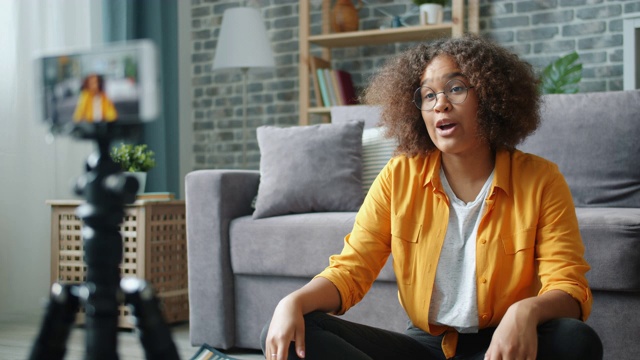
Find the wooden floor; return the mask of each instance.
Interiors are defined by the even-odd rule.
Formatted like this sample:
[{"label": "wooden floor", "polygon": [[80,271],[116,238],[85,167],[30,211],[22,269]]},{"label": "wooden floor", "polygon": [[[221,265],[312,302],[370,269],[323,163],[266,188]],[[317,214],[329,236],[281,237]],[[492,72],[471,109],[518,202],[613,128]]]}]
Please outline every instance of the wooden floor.
[{"label": "wooden floor", "polygon": [[[0,360],[22,360],[27,359],[34,340],[39,330],[41,319],[40,315],[14,315],[0,317]],[[146,359],[136,333],[132,331],[123,330],[118,333],[118,353],[121,360],[131,360]],[[182,360],[190,360],[199,348],[192,347],[189,341],[189,332],[187,323],[171,325],[173,339]],[[80,327],[74,327],[70,340],[67,344],[67,354],[65,359],[72,360],[83,360],[84,354],[84,329]],[[236,350],[226,352],[232,357],[241,360],[249,360],[264,359],[260,352],[249,350]]]}]

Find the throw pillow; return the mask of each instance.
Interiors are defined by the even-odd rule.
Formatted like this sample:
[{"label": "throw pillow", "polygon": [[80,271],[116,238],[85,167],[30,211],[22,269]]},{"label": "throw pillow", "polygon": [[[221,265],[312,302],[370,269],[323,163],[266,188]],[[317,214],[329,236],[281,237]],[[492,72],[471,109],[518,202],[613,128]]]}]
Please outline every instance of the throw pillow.
[{"label": "throw pillow", "polygon": [[349,122],[342,124],[326,124],[297,127],[281,128],[270,126],[262,126],[257,129],[257,139],[261,154],[260,166],[261,178],[253,218],[256,219],[280,215],[296,213],[338,211],[357,211],[363,200],[362,187],[362,144],[363,122]]},{"label": "throw pillow", "polygon": [[363,173],[362,178],[362,189],[365,195],[366,195],[376,177],[392,157],[397,145],[395,139],[384,138],[384,128],[380,127],[376,127],[363,130],[362,145],[363,149],[362,156]]}]

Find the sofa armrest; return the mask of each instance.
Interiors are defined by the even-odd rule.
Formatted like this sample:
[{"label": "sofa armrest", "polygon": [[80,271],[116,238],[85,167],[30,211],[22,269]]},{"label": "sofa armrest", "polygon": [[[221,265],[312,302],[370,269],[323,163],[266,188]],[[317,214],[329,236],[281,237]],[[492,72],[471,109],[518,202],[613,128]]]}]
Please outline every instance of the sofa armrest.
[{"label": "sofa armrest", "polygon": [[189,302],[190,310],[190,338],[192,345],[199,346],[206,343],[213,347],[227,349],[235,345],[235,309],[234,288],[229,249],[229,224],[234,218],[252,214],[251,202],[257,193],[260,175],[258,171],[244,170],[198,170],[187,174],[185,181],[187,236]]}]

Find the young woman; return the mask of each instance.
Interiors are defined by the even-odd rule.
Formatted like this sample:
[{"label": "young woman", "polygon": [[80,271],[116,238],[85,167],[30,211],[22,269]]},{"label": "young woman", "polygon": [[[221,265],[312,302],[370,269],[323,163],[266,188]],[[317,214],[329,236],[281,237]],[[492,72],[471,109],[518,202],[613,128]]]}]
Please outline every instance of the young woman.
[{"label": "young woman", "polygon": [[89,122],[112,122],[116,120],[118,116],[116,109],[112,102],[107,96],[104,89],[104,79],[102,75],[94,74],[90,74],[85,77],[82,85],[81,90],[74,114],[74,122],[84,121]]},{"label": "young woman", "polygon": [[[530,65],[497,44],[476,36],[469,35],[417,46],[390,60],[371,81],[364,95],[365,103],[382,106],[382,123],[399,143],[397,154],[379,174],[358,213],[352,232],[346,236],[342,253],[331,257],[329,266],[305,286],[281,300],[263,334],[263,349],[267,359],[560,359],[601,359],[603,347],[596,333],[583,322],[590,314],[592,298],[585,276],[588,269],[570,191],[557,166],[543,158],[517,151],[515,146],[538,127],[540,98],[537,89],[538,81]],[[343,314],[363,298],[391,253],[400,301],[411,321],[405,335],[354,323],[329,314]]]}]

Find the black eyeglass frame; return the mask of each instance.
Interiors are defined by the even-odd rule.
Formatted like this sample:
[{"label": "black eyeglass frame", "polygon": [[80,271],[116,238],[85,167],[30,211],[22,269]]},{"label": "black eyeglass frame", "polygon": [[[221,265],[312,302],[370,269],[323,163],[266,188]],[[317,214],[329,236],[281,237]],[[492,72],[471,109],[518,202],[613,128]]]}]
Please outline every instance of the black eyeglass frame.
[{"label": "black eyeglass frame", "polygon": [[[468,87],[462,80],[458,79],[451,79],[445,84],[444,88],[446,89],[448,85],[452,82],[457,81],[463,84],[463,87],[466,93],[464,99],[458,102],[452,101],[449,97],[444,91],[436,92],[431,87],[427,86],[421,86],[417,88],[414,92],[412,102],[419,110],[424,111],[433,111],[438,101],[438,94],[443,94],[447,99],[447,100],[453,104],[461,104],[467,99],[468,95],[468,90],[476,87],[472,85]],[[421,104],[416,103],[416,94],[423,88],[427,88],[433,90],[435,98],[435,101],[433,101],[433,106],[429,109],[423,110]],[[420,93],[419,98],[422,104],[422,96]]]}]

